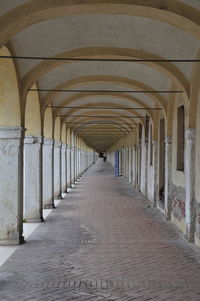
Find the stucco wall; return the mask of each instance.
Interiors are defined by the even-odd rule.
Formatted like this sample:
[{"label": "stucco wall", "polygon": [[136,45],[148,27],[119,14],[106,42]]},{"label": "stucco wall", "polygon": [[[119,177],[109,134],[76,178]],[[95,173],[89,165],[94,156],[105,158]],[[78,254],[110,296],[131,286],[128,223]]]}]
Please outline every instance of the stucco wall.
[{"label": "stucco wall", "polygon": [[[186,233],[185,214],[185,177],[184,172],[180,171],[177,171],[177,108],[182,105],[184,105],[184,100],[182,96],[178,94],[176,98],[174,109],[173,118],[173,123],[172,144],[172,190],[171,194],[172,202],[172,221],[180,228],[183,233]],[[185,107],[185,115],[187,117],[187,112]],[[186,121],[186,117],[185,118],[185,122]]]}]

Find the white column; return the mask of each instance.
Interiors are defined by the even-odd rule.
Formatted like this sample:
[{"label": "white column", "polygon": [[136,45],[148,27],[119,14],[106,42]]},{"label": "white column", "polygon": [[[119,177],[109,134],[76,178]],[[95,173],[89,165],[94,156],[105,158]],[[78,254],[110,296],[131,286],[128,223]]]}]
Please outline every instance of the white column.
[{"label": "white column", "polygon": [[70,180],[71,178],[71,168],[70,157],[70,153],[71,149],[70,146],[67,146],[67,189],[70,188],[71,184]]},{"label": "white column", "polygon": [[132,173],[132,184],[135,188],[136,187],[136,183],[137,169],[136,155],[137,149],[136,145],[133,146],[132,159],[132,167],[131,165]]},{"label": "white column", "polygon": [[84,170],[84,150],[81,150],[81,174],[83,174]]},{"label": "white column", "polygon": [[147,181],[148,159],[148,142],[144,141],[143,140],[142,146],[142,150],[141,167],[141,191],[145,197],[146,195],[147,197]]},{"label": "white column", "polygon": [[189,242],[194,242],[195,224],[196,213],[195,208],[195,195],[194,191],[195,187],[195,154],[196,134],[196,130],[194,129],[186,129],[185,132],[185,157],[184,162],[185,168],[184,166],[185,172],[185,181],[186,203],[186,216],[187,234],[187,238]]},{"label": "white column", "polygon": [[78,147],[77,152],[77,159],[78,157],[77,161],[78,160],[77,172],[77,176],[79,179],[80,175],[80,150]]},{"label": "white column", "polygon": [[76,182],[77,178],[77,148],[75,145],[74,150],[74,182]]},{"label": "white column", "polygon": [[42,202],[41,179],[42,168],[41,155],[41,149],[42,137],[29,136],[24,139],[24,217],[27,222],[36,222],[43,221],[43,216],[42,212],[43,210]]},{"label": "white column", "polygon": [[55,140],[51,139],[44,138],[43,147],[43,204],[44,208],[54,208],[54,194],[53,175],[53,153],[54,141]]},{"label": "white column", "polygon": [[19,244],[23,242],[24,240],[22,235],[23,231],[23,147],[24,129],[20,127],[0,127],[0,195],[0,219],[1,223],[0,228],[0,245]]},{"label": "white column", "polygon": [[74,166],[75,168],[74,156],[75,150],[73,146],[71,147],[70,156],[71,160],[70,158],[70,165],[71,163],[70,168],[70,175],[71,173],[70,180],[71,185],[72,187],[75,183],[75,170]]},{"label": "white column", "polygon": [[172,205],[171,191],[172,185],[172,138],[171,136],[167,136],[165,139],[165,212],[167,219],[171,219]]},{"label": "white column", "polygon": [[132,171],[133,173],[132,168],[132,164],[133,160],[132,153],[132,148],[133,147],[129,146],[129,183],[132,183]]},{"label": "white column", "polygon": [[62,188],[61,186],[62,192],[62,193],[66,193],[67,189],[67,174],[66,170],[67,166],[67,153],[66,155],[67,151],[67,145],[63,143],[62,142],[61,151],[61,182]]},{"label": "white column", "polygon": [[153,140],[152,142],[153,146],[153,196],[154,194],[153,199],[153,204],[155,208],[157,206],[158,194],[158,142],[157,140]]},{"label": "white column", "polygon": [[61,192],[60,188],[61,184],[61,141],[55,141],[54,144],[54,197],[56,198],[60,198],[61,196]]}]

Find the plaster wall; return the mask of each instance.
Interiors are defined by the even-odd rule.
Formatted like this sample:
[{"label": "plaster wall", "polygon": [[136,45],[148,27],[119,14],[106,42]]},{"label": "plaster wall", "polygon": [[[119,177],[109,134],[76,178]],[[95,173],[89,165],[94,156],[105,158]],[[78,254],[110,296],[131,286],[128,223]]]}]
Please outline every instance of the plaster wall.
[{"label": "plaster wall", "polygon": [[[32,135],[39,136],[41,135],[41,126],[40,107],[38,93],[37,91],[30,91],[27,96],[26,105],[25,118],[26,136]],[[37,89],[37,86],[34,84],[32,87],[32,89]]]},{"label": "plaster wall", "polygon": [[61,137],[61,122],[59,117],[57,117],[55,121],[54,128],[54,139],[58,141],[60,141]]},{"label": "plaster wall", "polygon": [[[197,203],[200,203],[200,184],[199,186],[200,180],[200,174],[199,170],[200,164],[200,118],[197,118],[196,129],[196,149],[195,160],[196,164],[195,175],[195,196]],[[200,116],[200,98],[199,101],[197,116]]]},{"label": "plaster wall", "polygon": [[[177,108],[182,105],[184,105],[184,100],[182,96],[178,94],[175,101],[173,117],[173,123],[172,144],[172,185],[171,189],[172,207],[172,212],[171,217],[172,221],[176,224],[183,233],[186,234],[185,208],[185,176],[183,171],[177,171]],[[185,125],[187,122],[187,112],[185,107]]]},{"label": "plaster wall", "polygon": [[[196,244],[200,247],[200,184],[199,186],[200,180],[200,174],[199,170],[200,164],[200,118],[197,118],[196,125],[196,146],[195,161],[195,165],[196,167],[194,172],[195,174],[195,191],[196,209],[196,229],[195,240]],[[198,106],[197,116],[200,116],[200,102]]]},{"label": "plaster wall", "polygon": [[182,97],[177,95],[174,107],[173,120],[173,124],[172,143],[172,183],[178,187],[180,186],[184,188],[185,186],[185,181],[184,172],[180,171],[177,171],[176,165],[177,167],[177,108],[185,103]]},{"label": "plaster wall", "polygon": [[52,110],[51,108],[47,108],[44,115],[44,137],[50,139],[52,139],[53,135],[53,125]]},{"label": "plaster wall", "polygon": [[[10,127],[21,126],[20,108],[20,104],[18,84],[15,68],[13,61],[9,59],[4,59],[0,61],[0,104],[1,108],[0,113],[0,125],[1,127],[5,127],[10,126]],[[9,56],[11,55],[7,48],[3,46],[0,50],[0,55],[5,56]]]}]

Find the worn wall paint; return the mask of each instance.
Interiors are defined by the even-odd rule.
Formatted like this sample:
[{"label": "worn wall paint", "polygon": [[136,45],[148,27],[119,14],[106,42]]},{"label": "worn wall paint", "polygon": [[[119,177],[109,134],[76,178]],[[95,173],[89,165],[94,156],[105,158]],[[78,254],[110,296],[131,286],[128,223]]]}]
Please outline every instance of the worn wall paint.
[{"label": "worn wall paint", "polygon": [[[41,121],[40,108],[38,92],[36,91],[30,91],[27,96],[26,106],[25,115],[25,128],[27,129],[26,132],[26,136],[34,135],[39,136],[41,135]],[[32,89],[37,89],[37,87],[35,83],[32,87]]]},{"label": "worn wall paint", "polygon": [[44,115],[44,134],[45,138],[47,138],[52,139],[53,135],[53,123],[52,110],[51,108],[47,108]]},{"label": "worn wall paint", "polygon": [[[21,124],[20,109],[20,104],[19,91],[16,73],[14,64],[12,60],[8,59],[7,59],[0,60],[0,116],[0,125],[1,127],[12,126],[20,126]],[[0,55],[5,56],[10,56],[11,54],[7,48],[3,46],[0,50]]]}]

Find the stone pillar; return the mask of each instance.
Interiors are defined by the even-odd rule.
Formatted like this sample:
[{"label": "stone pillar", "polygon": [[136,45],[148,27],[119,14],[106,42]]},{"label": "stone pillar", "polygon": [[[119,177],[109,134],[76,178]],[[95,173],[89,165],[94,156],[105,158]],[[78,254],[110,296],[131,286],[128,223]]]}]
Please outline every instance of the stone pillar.
[{"label": "stone pillar", "polygon": [[71,151],[71,147],[69,146],[67,146],[67,189],[70,188],[71,184],[71,163],[70,158],[71,160],[70,156],[71,157],[70,153]]},{"label": "stone pillar", "polygon": [[62,142],[61,151],[61,187],[62,185],[61,189],[62,193],[65,193],[67,190],[67,175],[66,171],[67,165],[67,154],[66,156],[67,150],[67,145],[63,143]]},{"label": "stone pillar", "polygon": [[148,142],[143,142],[142,145],[141,151],[142,151],[141,168],[141,191],[144,196],[147,196],[147,184],[148,168]]},{"label": "stone pillar", "polygon": [[70,181],[71,187],[74,183],[75,185],[74,176],[74,171],[75,173],[74,166],[74,148],[75,147],[71,146],[70,153]]},{"label": "stone pillar", "polygon": [[157,207],[158,193],[158,141],[156,140],[152,140],[153,148],[153,206],[156,207]]},{"label": "stone pillar", "polygon": [[24,129],[20,127],[0,127],[0,195],[0,219],[1,223],[0,228],[0,245],[15,245],[23,243],[24,239],[22,235],[23,231],[23,149]]},{"label": "stone pillar", "polygon": [[196,130],[194,129],[186,129],[185,132],[185,157],[184,161],[185,177],[185,184],[186,202],[185,207],[186,205],[186,218],[187,234],[187,238],[189,242],[194,242],[195,224],[196,213],[195,202],[195,154],[196,134]]},{"label": "stone pillar", "polygon": [[66,143],[65,158],[65,172],[66,186],[65,184],[66,189],[65,191],[67,194],[68,190],[68,167],[69,169],[68,162],[68,146]]},{"label": "stone pillar", "polygon": [[42,141],[42,137],[29,136],[24,139],[24,217],[27,222],[38,222],[43,221],[43,214],[42,195],[41,186],[42,164],[42,158],[41,153],[42,149],[41,145]]},{"label": "stone pillar", "polygon": [[172,189],[172,138],[171,136],[167,136],[165,139],[165,213],[168,220],[172,219],[171,218],[172,208],[171,187]]},{"label": "stone pillar", "polygon": [[54,153],[54,141],[55,140],[51,139],[44,138],[43,147],[43,204],[44,208],[55,208],[54,201],[54,192],[53,177],[54,161],[53,163]]},{"label": "stone pillar", "polygon": [[129,183],[132,183],[133,175],[133,167],[132,169],[133,161],[133,153],[132,148],[130,145],[129,152]]},{"label": "stone pillar", "polygon": [[61,198],[61,141],[55,141],[54,144],[54,197],[57,198]]},{"label": "stone pillar", "polygon": [[77,170],[77,176],[79,179],[80,175],[80,150],[81,149],[77,148],[77,163],[78,161]]},{"label": "stone pillar", "polygon": [[77,148],[75,145],[74,150],[74,182],[76,182],[77,178],[77,158],[78,160],[77,155]]},{"label": "stone pillar", "polygon": [[84,152],[85,151],[81,150],[81,176],[83,174],[84,170]]},{"label": "stone pillar", "polygon": [[135,188],[136,186],[136,184],[137,180],[136,182],[137,172],[137,165],[136,158],[137,146],[135,145],[133,146],[132,155],[132,167],[131,165],[132,173],[132,184]]}]

